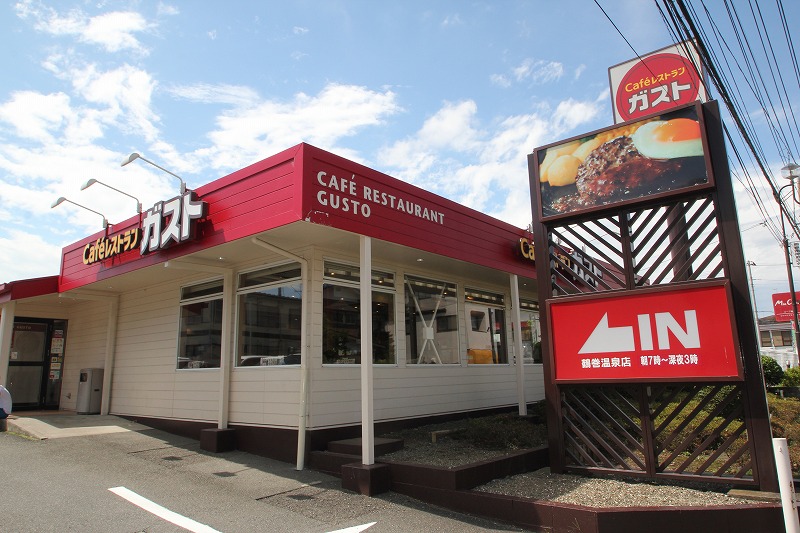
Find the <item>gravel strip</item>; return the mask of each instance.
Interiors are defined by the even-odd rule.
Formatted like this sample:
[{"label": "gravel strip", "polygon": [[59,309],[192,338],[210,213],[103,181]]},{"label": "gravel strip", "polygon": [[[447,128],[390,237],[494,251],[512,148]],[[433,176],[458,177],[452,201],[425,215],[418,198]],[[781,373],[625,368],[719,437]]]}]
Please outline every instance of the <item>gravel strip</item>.
[{"label": "gravel strip", "polygon": [[668,506],[691,507],[761,503],[753,500],[731,497],[710,488],[698,489],[659,483],[626,481],[604,478],[589,478],[565,474],[551,474],[547,468],[535,472],[518,475],[493,481],[475,489],[479,491],[540,500],[602,508],[609,507]]},{"label": "gravel strip", "polygon": [[[479,491],[560,503],[597,507],[670,506],[688,507],[764,503],[760,501],[728,496],[724,493],[728,488],[714,484],[658,482],[586,477],[567,474],[553,474],[547,468],[537,471],[496,480],[474,489]],[[519,450],[486,450],[475,447],[469,441],[445,438],[436,443],[431,443],[431,430],[459,428],[460,423],[447,423],[399,432],[388,436],[404,438],[404,449],[380,457],[386,460],[453,468],[472,463],[505,456]]]}]

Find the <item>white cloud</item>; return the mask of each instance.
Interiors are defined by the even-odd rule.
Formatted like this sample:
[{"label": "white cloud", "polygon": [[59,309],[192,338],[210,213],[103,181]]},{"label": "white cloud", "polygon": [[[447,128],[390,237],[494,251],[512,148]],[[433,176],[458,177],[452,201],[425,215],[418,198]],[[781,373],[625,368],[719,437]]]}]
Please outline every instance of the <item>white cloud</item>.
[{"label": "white cloud", "polygon": [[494,85],[501,86],[499,87],[507,88],[511,86],[511,82],[505,75],[499,74],[491,74],[490,77],[490,82]]},{"label": "white cloud", "polygon": [[447,103],[413,135],[382,149],[379,156],[379,164],[391,174],[407,182],[423,185],[427,189],[523,228],[531,221],[527,160],[527,155],[536,147],[566,136],[568,132],[591,121],[598,115],[598,103],[568,100],[561,102],[554,111],[544,107],[536,113],[506,117],[493,124],[491,129],[478,128],[477,105],[472,100],[455,104]]},{"label": "white cloud", "polygon": [[199,83],[191,85],[170,87],[166,91],[176,97],[195,102],[210,104],[227,104],[239,107],[250,107],[258,103],[259,97],[256,91],[249,87],[224,84],[209,84]]},{"label": "white cloud", "polygon": [[217,128],[208,134],[212,146],[194,153],[216,169],[232,169],[247,164],[300,142],[308,142],[329,150],[335,150],[339,140],[353,135],[365,127],[381,125],[385,118],[401,110],[392,91],[376,92],[364,87],[331,83],[327,85],[314,97],[300,92],[291,101],[261,101],[227,111],[217,118]]},{"label": "white cloud", "polygon": [[441,24],[444,27],[464,25],[464,21],[459,14],[452,14],[454,15],[449,15],[445,17]]},{"label": "white cloud", "polygon": [[522,81],[529,80],[536,84],[542,84],[554,81],[559,79],[563,76],[564,68],[561,63],[551,61],[535,60],[527,58],[518,66],[511,70],[517,81]]},{"label": "white cloud", "polygon": [[114,12],[100,15],[89,19],[80,34],[81,41],[99,45],[109,52],[115,52],[126,49],[134,50],[141,53],[147,52],[133,34],[147,29],[146,21],[140,14],[133,12]]},{"label": "white cloud", "polygon": [[178,8],[172,5],[166,4],[160,1],[157,7],[157,11],[158,15],[171,16],[178,15],[180,12]]},{"label": "white cloud", "polygon": [[35,19],[35,27],[40,31],[56,36],[75,36],[80,42],[99,46],[108,52],[117,52],[123,50],[130,50],[142,54],[146,54],[147,50],[137,38],[136,34],[148,30],[148,24],[140,14],[135,12],[111,12],[92,17],[76,9],[71,11],[66,15],[60,15],[56,10],[28,0],[19,3],[15,6],[18,16],[23,19],[30,18]]},{"label": "white cloud", "polygon": [[583,102],[572,99],[568,99],[559,103],[552,117],[553,123],[553,129],[556,134],[556,138],[562,134],[575,128],[579,125],[590,121],[597,117],[600,113],[600,109],[597,102]]},{"label": "white cloud", "polygon": [[[158,134],[157,124],[160,118],[151,110],[151,99],[157,84],[151,75],[143,70],[127,65],[108,71],[98,71],[96,65],[88,65],[83,69],[70,72],[73,85],[77,93],[90,104],[98,105],[103,112],[100,120],[107,124],[116,123],[129,132],[141,134],[149,141],[154,140]],[[125,121],[116,122],[121,115],[125,115]]]},{"label": "white cloud", "polygon": [[[480,134],[473,125],[477,109],[475,102],[471,100],[455,103],[446,102],[440,110],[426,120],[414,136],[397,142],[381,151],[379,158],[380,162],[398,170],[399,177],[411,183],[419,183],[436,162],[441,164],[446,157],[445,151],[468,152],[473,150]],[[431,181],[428,175],[426,180]]]},{"label": "white cloud", "polygon": [[0,279],[0,283],[54,275],[58,273],[58,267],[60,263],[61,247],[47,242],[38,235],[32,233],[12,230],[5,236],[0,236],[0,249],[4,250],[0,257],[0,276],[5,279]]},{"label": "white cloud", "polygon": [[30,91],[20,91],[12,94],[10,100],[0,105],[0,121],[7,123],[14,129],[16,135],[22,138],[39,142],[49,142],[53,140],[53,135],[69,117],[71,113],[69,96],[63,93],[43,94]]},{"label": "white cloud", "polygon": [[305,27],[295,26],[292,30],[295,35],[305,35],[310,32],[309,28]]}]

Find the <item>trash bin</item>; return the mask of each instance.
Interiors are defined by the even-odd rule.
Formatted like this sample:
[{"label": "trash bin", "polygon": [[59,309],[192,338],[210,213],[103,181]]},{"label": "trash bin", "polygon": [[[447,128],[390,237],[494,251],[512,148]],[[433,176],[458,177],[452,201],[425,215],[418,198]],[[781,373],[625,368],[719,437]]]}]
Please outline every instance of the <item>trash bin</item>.
[{"label": "trash bin", "polygon": [[88,368],[80,370],[80,379],[78,387],[76,412],[79,414],[99,414],[101,410],[103,377],[104,371],[102,368]]}]

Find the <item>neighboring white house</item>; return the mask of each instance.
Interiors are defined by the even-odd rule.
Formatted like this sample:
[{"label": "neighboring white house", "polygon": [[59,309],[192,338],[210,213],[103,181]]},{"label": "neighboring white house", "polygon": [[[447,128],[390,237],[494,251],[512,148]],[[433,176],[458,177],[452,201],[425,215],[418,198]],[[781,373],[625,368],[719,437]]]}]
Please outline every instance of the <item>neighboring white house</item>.
[{"label": "neighboring white house", "polygon": [[776,360],[784,370],[790,367],[798,366],[798,360],[797,353],[793,339],[791,324],[790,322],[780,322],[775,320],[775,315],[759,318],[758,322],[759,326],[759,338],[760,354],[763,356],[768,356]]}]

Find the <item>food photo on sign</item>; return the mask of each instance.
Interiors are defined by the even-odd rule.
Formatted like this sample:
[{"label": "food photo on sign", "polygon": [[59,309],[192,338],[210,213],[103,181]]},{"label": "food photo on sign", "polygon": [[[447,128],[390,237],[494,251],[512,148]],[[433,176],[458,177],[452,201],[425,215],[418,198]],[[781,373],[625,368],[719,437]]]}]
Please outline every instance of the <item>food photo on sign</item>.
[{"label": "food photo on sign", "polygon": [[535,176],[539,183],[538,192],[542,218],[571,214],[600,207],[710,184],[710,173],[706,160],[707,145],[698,105],[694,104],[665,113],[604,129],[592,134],[534,150]]}]

